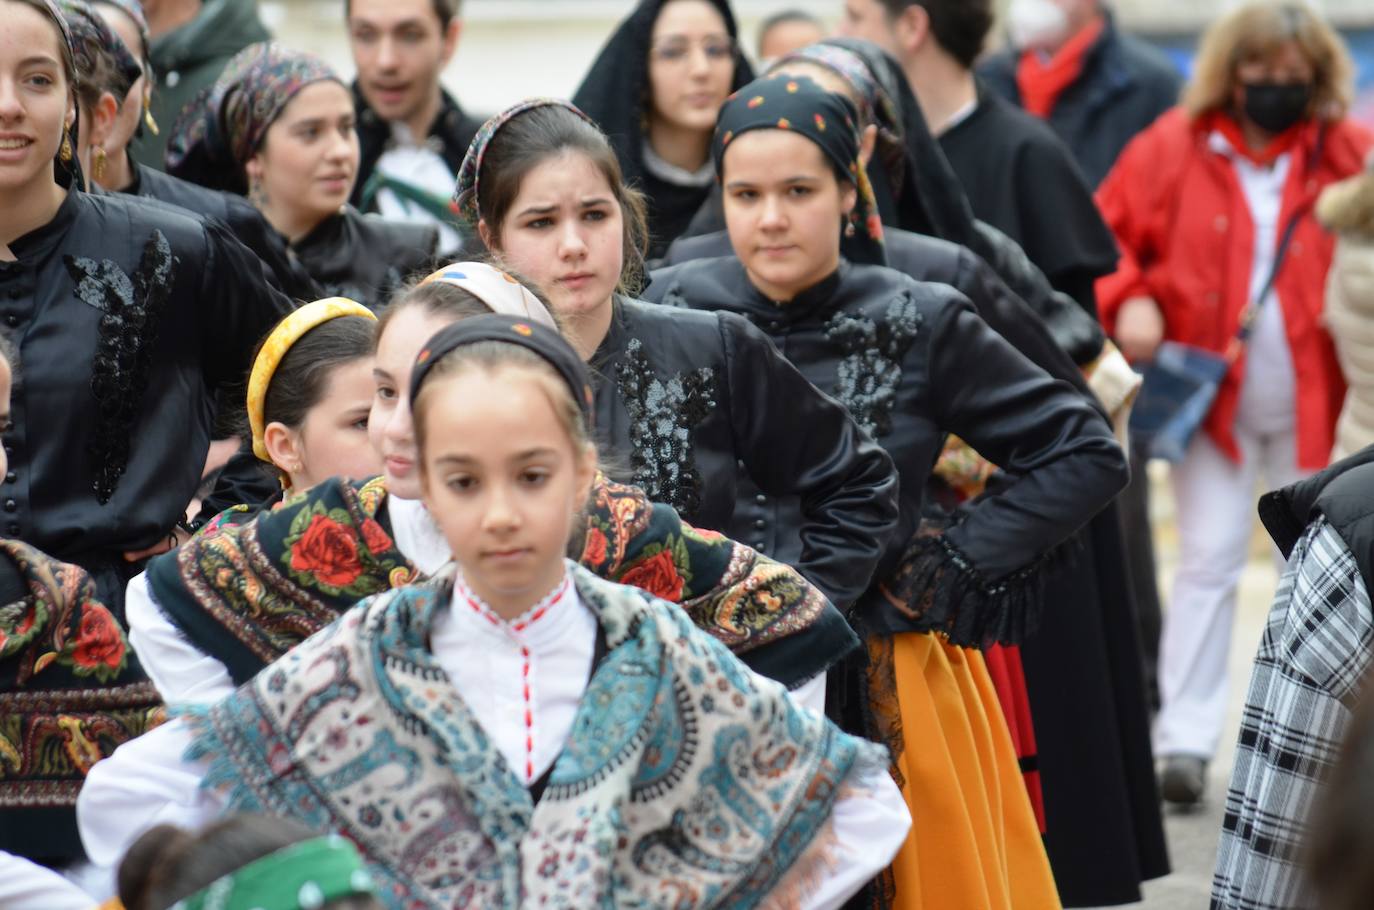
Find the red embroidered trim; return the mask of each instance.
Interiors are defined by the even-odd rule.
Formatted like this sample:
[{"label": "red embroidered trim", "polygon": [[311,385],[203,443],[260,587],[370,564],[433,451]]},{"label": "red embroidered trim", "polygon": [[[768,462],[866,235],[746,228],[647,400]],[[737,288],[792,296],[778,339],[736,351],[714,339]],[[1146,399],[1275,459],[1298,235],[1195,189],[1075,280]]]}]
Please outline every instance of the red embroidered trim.
[{"label": "red embroidered trim", "polygon": [[[565,575],[563,583],[541,602],[512,623],[508,623],[495,614],[488,606],[473,596],[466,586],[462,585],[464,599],[473,610],[497,627],[507,629],[513,633],[521,633],[544,617],[550,609],[560,602],[569,589],[570,579]],[[522,643],[519,648],[522,661],[521,681],[524,712],[526,761],[525,766],[526,784],[534,781],[533,750],[533,709],[530,679],[532,665],[530,649]]]}]

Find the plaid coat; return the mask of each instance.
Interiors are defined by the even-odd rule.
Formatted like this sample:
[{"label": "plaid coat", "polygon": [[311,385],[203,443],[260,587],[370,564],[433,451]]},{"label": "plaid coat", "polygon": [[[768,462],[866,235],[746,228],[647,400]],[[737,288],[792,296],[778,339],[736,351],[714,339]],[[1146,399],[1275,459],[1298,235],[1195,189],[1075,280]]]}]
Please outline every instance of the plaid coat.
[{"label": "plaid coat", "polygon": [[1298,910],[1317,906],[1302,869],[1310,808],[1324,775],[1336,760],[1366,674],[1374,660],[1374,624],[1370,596],[1351,550],[1325,517],[1316,517],[1293,551],[1278,587],[1255,661],[1240,730],[1235,764],[1228,792],[1211,899],[1212,910]]}]

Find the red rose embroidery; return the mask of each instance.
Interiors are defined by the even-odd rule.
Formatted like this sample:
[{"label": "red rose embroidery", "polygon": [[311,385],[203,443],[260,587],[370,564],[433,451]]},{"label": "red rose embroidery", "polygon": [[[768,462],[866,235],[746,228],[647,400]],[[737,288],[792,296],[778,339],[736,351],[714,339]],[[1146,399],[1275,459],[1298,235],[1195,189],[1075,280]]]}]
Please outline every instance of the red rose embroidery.
[{"label": "red rose embroidery", "polygon": [[599,567],[606,561],[607,555],[608,541],[604,534],[597,528],[593,528],[588,531],[583,554],[582,562],[591,567]]},{"label": "red rose embroidery", "polygon": [[362,536],[367,549],[374,554],[380,555],[391,550],[394,546],[391,538],[377,521],[373,519],[366,519],[362,525]]},{"label": "red rose embroidery", "polygon": [[116,670],[123,664],[126,647],[122,634],[112,615],[103,607],[96,604],[87,603],[83,605],[78,637],[72,658],[76,666],[85,669],[103,665]]},{"label": "red rose embroidery", "polygon": [[308,528],[292,549],[290,565],[293,570],[314,575],[322,585],[341,588],[351,585],[362,573],[356,539],[346,528],[324,516],[318,515],[313,517]]},{"label": "red rose embroidery", "polygon": [[621,584],[638,587],[660,598],[676,603],[681,600],[684,583],[669,552],[662,551],[624,573],[620,580]]}]

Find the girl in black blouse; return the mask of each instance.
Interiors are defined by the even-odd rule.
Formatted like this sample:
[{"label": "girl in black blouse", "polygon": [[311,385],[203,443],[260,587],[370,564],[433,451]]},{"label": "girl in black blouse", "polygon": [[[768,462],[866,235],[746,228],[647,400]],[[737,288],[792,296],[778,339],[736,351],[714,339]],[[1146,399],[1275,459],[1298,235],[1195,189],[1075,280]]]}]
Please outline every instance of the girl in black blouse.
[{"label": "girl in black blouse", "polygon": [[[881,261],[882,228],[858,154],[857,112],[849,102],[803,77],[782,76],[747,85],[723,109],[713,148],[735,257],[691,262],[654,274],[648,299],[693,308],[737,312],[762,327],[812,382],[837,396],[892,455],[902,478],[899,529],[854,617],[869,644],[869,667],[836,701],[846,721],[888,741],[895,771],[919,823],[890,871],[896,899],[999,908],[1012,906],[1011,881],[1018,906],[1053,906],[1054,886],[1004,723],[977,646],[1017,642],[1032,630],[1042,605],[1039,595],[1047,555],[1109,501],[1126,482],[1125,461],[1104,418],[1079,392],[1038,369],[977,317],[966,299],[948,286],[924,284],[881,266],[852,264],[840,256],[841,237],[866,241],[869,261]],[[967,505],[950,528],[922,526],[925,482],[950,432],[967,441],[1009,475],[998,491]]]},{"label": "girl in black blouse", "polygon": [[241,379],[256,341],[290,307],[286,299],[268,288],[259,262],[220,225],[131,199],[91,195],[69,188],[75,176],[76,71],[66,22],[48,0],[0,0],[0,85],[0,258],[0,321],[14,333],[26,369],[12,399],[13,426],[3,434],[10,465],[0,484],[0,535],[21,538],[59,559],[80,565],[95,576],[101,599],[121,617],[124,583],[150,548],[165,547],[195,490],[208,446],[215,389]]},{"label": "girl in black blouse", "polygon": [[598,432],[633,470],[633,481],[655,499],[672,504],[688,522],[754,542],[772,524],[758,517],[746,528],[733,519],[746,487],[750,498],[776,496],[798,504],[779,536],[793,541],[789,560],[838,604],[851,604],[867,586],[894,519],[895,483],[890,461],[833,399],[821,394],[746,320],[730,314],[696,314],[647,305],[623,293],[640,282],[644,225],[641,197],[623,185],[616,158],[604,136],[578,110],[562,102],[532,101],[518,105],[488,122],[476,137],[459,176],[459,203],[487,246],[544,290],[575,348],[593,366],[597,379]]},{"label": "girl in black blouse", "polygon": [[437,227],[388,221],[378,216],[361,214],[347,204],[357,174],[359,150],[352,95],[336,73],[318,58],[271,43],[250,45],[235,56],[206,95],[187,107],[175,128],[167,152],[168,173],[210,188],[245,194],[281,236],[316,283],[318,296],[346,296],[376,309],[412,274],[432,267],[438,241]]}]

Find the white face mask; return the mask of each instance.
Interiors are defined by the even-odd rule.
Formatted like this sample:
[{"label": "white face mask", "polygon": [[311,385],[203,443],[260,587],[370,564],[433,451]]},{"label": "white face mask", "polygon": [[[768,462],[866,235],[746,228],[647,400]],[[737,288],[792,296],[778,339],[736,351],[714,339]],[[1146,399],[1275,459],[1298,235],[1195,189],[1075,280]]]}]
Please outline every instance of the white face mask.
[{"label": "white face mask", "polygon": [[1007,27],[1012,44],[1019,49],[1044,49],[1058,45],[1068,36],[1069,20],[1067,12],[1052,0],[1012,0],[1007,15]]}]

